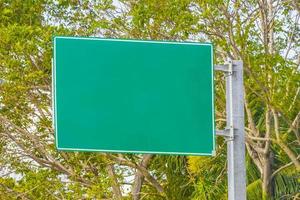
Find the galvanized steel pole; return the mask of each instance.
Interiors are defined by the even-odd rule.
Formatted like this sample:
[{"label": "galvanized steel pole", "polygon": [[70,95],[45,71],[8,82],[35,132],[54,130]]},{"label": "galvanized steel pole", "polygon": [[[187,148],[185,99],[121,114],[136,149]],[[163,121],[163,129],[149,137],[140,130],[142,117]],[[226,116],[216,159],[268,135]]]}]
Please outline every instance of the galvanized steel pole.
[{"label": "galvanized steel pole", "polygon": [[[242,61],[229,61],[229,67],[231,64],[232,70],[226,77],[226,111],[227,115],[226,117],[228,129],[232,131],[233,137],[227,141],[227,149],[228,171],[228,200],[246,200],[246,183],[245,148],[244,119],[244,103],[243,70],[243,65]],[[230,66],[229,69],[230,72]]]},{"label": "galvanized steel pole", "polygon": [[228,61],[225,65],[215,65],[214,69],[218,71],[223,71],[226,75],[226,118],[227,124],[225,130],[217,130],[216,134],[225,138],[227,142],[227,151],[228,173],[228,200],[246,200],[246,177],[245,154],[245,146],[244,123],[244,104],[243,69],[243,65],[242,61]]}]

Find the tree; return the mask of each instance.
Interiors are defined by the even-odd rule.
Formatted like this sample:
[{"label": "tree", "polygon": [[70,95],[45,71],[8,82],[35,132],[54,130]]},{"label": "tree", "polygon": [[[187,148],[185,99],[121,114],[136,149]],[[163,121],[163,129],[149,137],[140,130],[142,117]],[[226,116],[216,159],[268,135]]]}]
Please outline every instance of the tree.
[{"label": "tree", "polygon": [[[224,149],[226,144],[222,138],[218,138],[218,149],[217,156],[212,158],[172,156],[59,152],[54,148],[54,132],[52,128],[51,91],[51,75],[52,35],[72,35],[161,40],[175,40],[212,41],[215,47],[215,63],[221,63],[228,58],[243,60],[245,71],[245,89],[246,131],[248,194],[249,199],[294,199],[299,198],[299,137],[300,106],[299,95],[299,23],[299,5],[296,1],[262,0],[257,1],[223,0],[150,0],[110,1],[106,0],[88,1],[25,1],[17,0],[11,1],[1,0],[0,5],[0,75],[1,79],[0,92],[0,194],[5,199],[143,199],[226,199],[226,155]],[[225,125],[225,99],[223,78],[222,74],[216,74],[216,107],[217,125],[221,130]]]}]

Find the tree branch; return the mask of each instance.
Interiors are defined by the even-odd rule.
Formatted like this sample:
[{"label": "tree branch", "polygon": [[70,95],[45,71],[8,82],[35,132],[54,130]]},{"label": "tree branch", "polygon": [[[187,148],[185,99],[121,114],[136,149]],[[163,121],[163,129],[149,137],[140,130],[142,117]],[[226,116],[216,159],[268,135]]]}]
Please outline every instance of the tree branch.
[{"label": "tree branch", "polygon": [[[133,200],[139,200],[140,198],[140,194],[144,179],[144,175],[139,171],[137,169],[135,176],[134,182],[132,190]],[[140,166],[146,168],[147,168],[149,164],[151,159],[154,156],[151,154],[144,154],[140,163]]]},{"label": "tree branch", "polygon": [[113,160],[119,164],[134,168],[140,171],[144,176],[149,183],[151,183],[151,185],[155,187],[157,191],[161,194],[165,194],[163,187],[159,184],[159,183],[149,172],[145,167],[141,166],[138,165],[127,160],[123,158],[114,156],[110,154],[105,154],[109,159]]},{"label": "tree branch", "polygon": [[120,188],[115,172],[113,164],[109,163],[108,163],[106,167],[108,174],[111,180],[113,192],[114,193],[115,199],[120,200],[122,199],[122,194]]}]

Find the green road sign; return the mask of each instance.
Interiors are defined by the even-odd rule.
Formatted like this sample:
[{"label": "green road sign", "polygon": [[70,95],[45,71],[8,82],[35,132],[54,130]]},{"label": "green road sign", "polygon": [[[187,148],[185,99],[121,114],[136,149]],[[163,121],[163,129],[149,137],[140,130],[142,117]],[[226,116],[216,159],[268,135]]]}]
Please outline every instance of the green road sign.
[{"label": "green road sign", "polygon": [[56,137],[56,145],[59,150],[137,153],[179,154],[186,155],[212,155],[215,148],[213,80],[213,49],[211,44],[170,42],[91,38],[67,37],[54,37],[53,87],[54,103],[54,122]]}]

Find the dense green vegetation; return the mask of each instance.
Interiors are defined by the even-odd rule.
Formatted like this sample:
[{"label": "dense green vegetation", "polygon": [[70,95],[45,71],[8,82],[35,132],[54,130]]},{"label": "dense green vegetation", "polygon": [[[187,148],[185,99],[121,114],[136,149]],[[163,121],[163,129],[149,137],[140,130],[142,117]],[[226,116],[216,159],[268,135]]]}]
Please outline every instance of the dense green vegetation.
[{"label": "dense green vegetation", "polygon": [[[114,154],[58,152],[55,148],[51,112],[51,76],[52,36],[59,35],[96,36],[100,37],[187,41],[212,41],[215,47],[215,63],[223,63],[227,58],[243,60],[245,79],[245,105],[246,117],[245,122],[247,157],[247,185],[248,199],[300,199],[300,134],[299,130],[300,114],[300,75],[299,70],[300,54],[300,33],[299,29],[300,7],[298,0],[247,0],[122,0],[118,1],[102,0],[77,1],[73,0],[0,0],[0,182],[0,199],[145,199],[149,200],[156,199],[182,200],[187,199],[227,199],[226,143],[222,138],[218,138],[217,157],[195,157],[144,155],[118,155]],[[222,129],[225,125],[225,111],[224,78],[222,73],[216,73],[216,105],[217,127]]]}]

